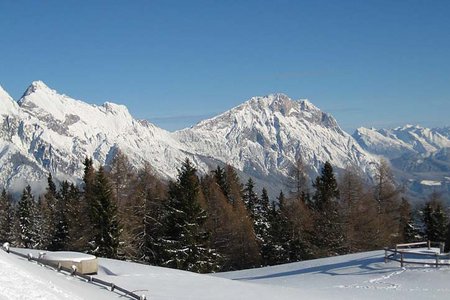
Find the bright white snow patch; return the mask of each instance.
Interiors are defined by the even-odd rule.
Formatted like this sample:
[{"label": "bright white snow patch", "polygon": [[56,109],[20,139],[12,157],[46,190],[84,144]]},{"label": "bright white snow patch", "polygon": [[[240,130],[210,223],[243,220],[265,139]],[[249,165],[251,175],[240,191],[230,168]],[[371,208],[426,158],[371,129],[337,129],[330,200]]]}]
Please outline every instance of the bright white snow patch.
[{"label": "bright white snow patch", "polygon": [[441,182],[439,181],[427,180],[423,180],[420,182],[422,185],[431,186],[440,186],[441,184]]}]

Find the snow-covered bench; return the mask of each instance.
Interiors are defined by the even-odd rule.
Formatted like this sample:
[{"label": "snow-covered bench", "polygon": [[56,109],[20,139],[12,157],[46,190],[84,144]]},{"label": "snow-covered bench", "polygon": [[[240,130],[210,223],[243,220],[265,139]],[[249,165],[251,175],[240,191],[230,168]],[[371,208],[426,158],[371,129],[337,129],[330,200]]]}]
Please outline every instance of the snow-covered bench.
[{"label": "snow-covered bench", "polygon": [[60,251],[58,252],[45,252],[40,254],[40,258],[43,262],[47,262],[55,265],[59,265],[66,268],[71,269],[75,266],[78,273],[85,274],[96,274],[98,271],[98,262],[96,256],[91,255],[77,252]]}]

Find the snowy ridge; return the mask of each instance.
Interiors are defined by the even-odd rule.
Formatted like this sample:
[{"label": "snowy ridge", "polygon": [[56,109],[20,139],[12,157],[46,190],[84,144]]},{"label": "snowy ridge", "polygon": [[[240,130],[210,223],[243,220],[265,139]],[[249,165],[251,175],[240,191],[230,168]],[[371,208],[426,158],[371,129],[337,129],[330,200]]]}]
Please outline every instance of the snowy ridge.
[{"label": "snowy ridge", "polygon": [[0,86],[0,117],[15,114],[17,114],[18,108],[17,103],[15,103],[11,96]]},{"label": "snowy ridge", "polygon": [[391,129],[373,129],[361,128],[357,129],[353,136],[361,145],[367,151],[379,155],[384,156],[390,160],[399,181],[409,190],[411,198],[415,198],[422,199],[431,193],[435,192],[440,193],[445,200],[450,201],[450,183],[446,178],[450,171],[450,128],[426,128],[419,126],[408,125]]},{"label": "snowy ridge", "polygon": [[373,129],[361,128],[357,129],[353,136],[364,148],[370,152],[385,156],[391,158],[395,158],[405,154],[418,154],[429,155],[443,148],[450,147],[450,129],[441,128],[431,129],[418,126],[407,125],[402,127],[398,127],[393,129]]},{"label": "snowy ridge", "polygon": [[368,171],[375,158],[364,151],[348,134],[341,130],[336,121],[332,116],[321,111],[307,100],[294,101],[284,94],[275,94],[262,97],[254,97],[243,104],[211,119],[203,121],[193,127],[175,133],[179,140],[186,144],[196,152],[206,156],[211,156],[230,163],[246,173],[256,177],[260,174],[269,175],[269,174],[287,176],[291,167],[300,156],[312,169],[310,174],[317,174],[324,162],[329,161],[337,168],[344,168],[352,166]]},{"label": "snowy ridge", "polygon": [[[9,164],[0,166],[0,177],[8,187],[20,189],[24,187],[25,182],[37,184],[45,179],[47,173],[51,172],[60,180],[68,179],[72,181],[79,180],[82,176],[83,168],[82,163],[85,157],[93,157],[95,164],[100,165],[108,164],[118,149],[122,150],[129,158],[132,164],[137,167],[141,167],[145,162],[149,162],[154,168],[156,173],[165,178],[171,178],[175,176],[177,168],[186,157],[193,156],[184,150],[184,146],[172,138],[170,133],[147,122],[143,122],[133,119],[125,106],[107,102],[101,106],[91,105],[58,93],[48,87],[43,83],[39,81],[32,83],[18,102],[19,114],[13,118],[5,117],[0,121],[3,125],[0,134],[0,159]],[[199,163],[200,171],[206,168]]]},{"label": "snowy ridge", "polygon": [[21,99],[16,104],[4,90],[0,90],[1,109],[0,114],[0,161],[4,163],[0,167],[1,184],[17,189],[22,189],[24,184],[44,182],[48,172],[52,172],[59,180],[79,180],[82,176],[83,168],[82,163],[85,157],[92,157],[96,166],[108,164],[119,149],[127,155],[133,165],[138,168],[147,162],[153,167],[155,172],[164,178],[174,178],[179,167],[186,157],[190,158],[202,174],[218,164],[229,163],[239,170],[264,182],[272,182],[279,189],[289,175],[289,170],[299,156],[311,167],[310,174],[315,175],[326,160],[338,168],[355,166],[365,171],[370,171],[375,158],[363,150],[350,135],[342,131],[333,117],[321,111],[307,100],[295,101],[282,94],[275,94],[262,97],[254,97],[241,105],[214,118],[206,120],[191,128],[172,133],[159,128],[147,121],[133,119],[125,106],[107,102],[100,106],[92,105],[59,93],[40,81],[35,81],[26,90]]}]

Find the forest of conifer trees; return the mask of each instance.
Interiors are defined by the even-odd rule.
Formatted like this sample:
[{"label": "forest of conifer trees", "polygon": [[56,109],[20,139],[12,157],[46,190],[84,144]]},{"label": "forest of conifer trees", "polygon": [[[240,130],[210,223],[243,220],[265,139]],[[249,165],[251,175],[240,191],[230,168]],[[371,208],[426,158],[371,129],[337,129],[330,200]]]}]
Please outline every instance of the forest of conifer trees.
[{"label": "forest of conifer trees", "polygon": [[57,186],[49,173],[46,191],[43,195],[34,195],[29,185],[24,189],[20,199],[15,201],[7,191],[3,190],[0,197],[0,242],[8,241],[14,246],[56,251],[61,250],[80,251],[103,257],[127,260],[203,273],[234,270],[286,263],[309,259],[377,249],[397,243],[428,239],[435,241],[448,241],[450,233],[447,211],[438,194],[433,194],[423,207],[414,210],[396,186],[388,165],[382,160],[378,167],[373,184],[368,184],[356,170],[349,168],[337,178],[331,165],[327,162],[315,180],[308,178],[303,161],[299,160],[293,171],[292,190],[279,192],[277,199],[270,199],[266,189],[256,190],[254,181],[250,178],[243,184],[232,166],[218,167],[208,175],[200,176],[188,158],[180,168],[175,181],[163,182],[154,175],[150,165],[136,171],[120,151],[110,166],[95,169],[91,159],[85,158],[83,183],[80,187],[66,181]]}]

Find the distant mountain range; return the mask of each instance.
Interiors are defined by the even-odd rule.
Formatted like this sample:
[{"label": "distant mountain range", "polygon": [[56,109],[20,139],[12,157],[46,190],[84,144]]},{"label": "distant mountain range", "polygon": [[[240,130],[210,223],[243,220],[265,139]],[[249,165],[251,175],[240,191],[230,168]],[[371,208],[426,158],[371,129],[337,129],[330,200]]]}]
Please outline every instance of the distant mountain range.
[{"label": "distant mountain range", "polygon": [[374,129],[360,128],[352,135],[365,150],[376,155],[384,156],[389,159],[395,172],[397,181],[403,185],[410,193],[411,197],[422,197],[432,192],[439,192],[445,200],[450,201],[450,127],[429,129],[418,126],[407,125],[393,129]]},{"label": "distant mountain range", "polygon": [[[168,132],[144,120],[133,119],[125,106],[107,102],[100,106],[88,104],[59,93],[37,80],[29,86],[22,97],[16,102],[0,86],[0,185],[19,192],[29,182],[37,192],[45,186],[45,180],[49,171],[59,180],[79,181],[82,176],[84,158],[88,156],[93,158],[96,165],[108,165],[119,149],[126,154],[133,165],[138,168],[148,162],[154,169],[155,173],[166,179],[173,179],[184,158],[190,158],[202,174],[219,165],[230,164],[236,168],[244,178],[250,176],[260,184],[274,191],[287,188],[292,179],[290,171],[298,158],[302,158],[309,167],[310,177],[317,175],[325,161],[330,161],[337,171],[352,166],[361,170],[370,177],[381,155],[388,157],[400,174],[415,174],[412,178],[405,177],[400,180],[420,181],[441,182],[441,187],[446,186],[445,178],[437,175],[446,172],[449,162],[450,130],[446,128],[440,129],[428,129],[409,126],[392,130],[358,129],[352,137],[342,130],[332,116],[320,110],[307,100],[293,100],[283,94],[274,94],[262,97],[254,97],[240,105],[218,116],[201,122],[193,127],[174,132]],[[412,157],[422,158],[421,166],[411,166]]]}]

